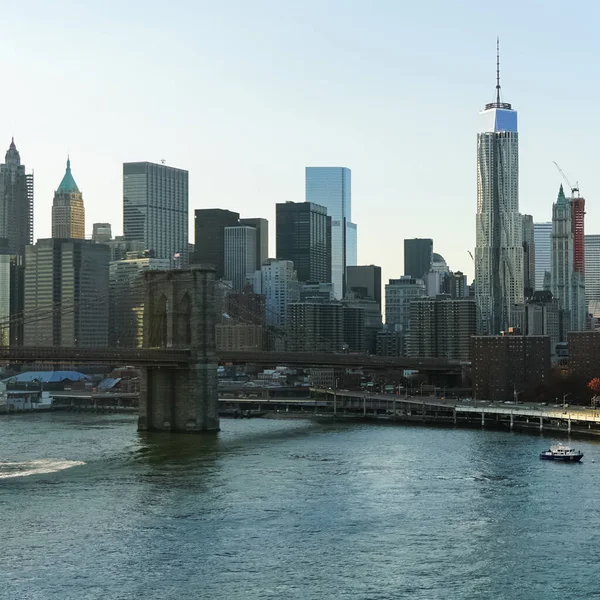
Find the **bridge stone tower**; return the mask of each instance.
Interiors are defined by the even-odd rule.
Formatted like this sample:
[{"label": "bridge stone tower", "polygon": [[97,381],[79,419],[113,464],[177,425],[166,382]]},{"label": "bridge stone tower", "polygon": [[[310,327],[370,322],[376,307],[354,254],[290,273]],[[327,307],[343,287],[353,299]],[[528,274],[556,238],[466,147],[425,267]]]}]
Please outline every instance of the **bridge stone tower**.
[{"label": "bridge stone tower", "polygon": [[191,359],[187,368],[150,366],[143,368],[140,389],[140,408],[138,429],[145,431],[194,432],[215,431],[219,429],[217,384],[217,361],[215,350],[215,270],[201,264],[185,270],[153,271],[149,270],[144,273],[146,296],[144,308],[144,348],[186,349],[190,351]]}]

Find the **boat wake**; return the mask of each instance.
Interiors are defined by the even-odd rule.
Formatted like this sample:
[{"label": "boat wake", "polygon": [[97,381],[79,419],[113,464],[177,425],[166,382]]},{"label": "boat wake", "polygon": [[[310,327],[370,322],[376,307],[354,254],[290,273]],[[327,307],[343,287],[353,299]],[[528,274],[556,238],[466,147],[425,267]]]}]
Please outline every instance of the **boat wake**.
[{"label": "boat wake", "polygon": [[84,465],[85,463],[80,461],[53,459],[41,459],[21,462],[4,462],[0,461],[0,479],[6,479],[18,477],[23,477],[40,474],[49,474],[76,466]]}]

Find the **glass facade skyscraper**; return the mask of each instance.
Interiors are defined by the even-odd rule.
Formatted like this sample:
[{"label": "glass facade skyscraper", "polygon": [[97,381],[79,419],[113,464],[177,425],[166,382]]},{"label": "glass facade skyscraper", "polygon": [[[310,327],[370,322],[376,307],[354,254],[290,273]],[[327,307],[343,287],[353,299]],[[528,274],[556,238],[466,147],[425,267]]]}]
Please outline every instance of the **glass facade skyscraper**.
[{"label": "glass facade skyscraper", "polygon": [[535,242],[533,217],[530,215],[522,215],[523,255],[523,270],[524,286],[525,292],[528,297],[532,295],[535,288]]},{"label": "glass facade skyscraper", "polygon": [[552,222],[534,223],[535,268],[535,291],[543,291],[545,288],[545,279],[548,289],[550,289],[551,275],[551,256],[552,252],[551,248]]},{"label": "glass facade skyscraper", "polygon": [[275,327],[285,327],[288,317],[288,308],[291,303],[299,301],[300,290],[293,262],[288,260],[278,260],[268,259],[262,266],[260,272],[256,272],[254,278],[254,293],[265,295],[266,309],[266,324]]},{"label": "glass facade skyscraper", "polygon": [[109,293],[109,246],[88,240],[51,238],[38,240],[36,244],[25,247],[25,314],[37,315],[35,319],[25,320],[24,333],[24,344],[31,346],[67,346],[106,347],[108,343]]},{"label": "glass facade skyscraper", "polygon": [[476,297],[478,312],[478,331],[484,335],[496,335],[510,327],[511,306],[524,302],[524,281],[522,217],[519,211],[518,180],[519,176],[517,113],[508,103],[500,102],[500,86],[498,78],[496,102],[489,103],[480,114],[480,128],[477,137],[477,200],[475,266]]},{"label": "glass facade skyscraper", "polygon": [[326,283],[331,281],[331,219],[328,215],[325,207],[309,202],[299,203],[288,202],[276,204],[276,255],[278,260],[289,260],[293,261],[299,281],[308,282]]},{"label": "glass facade skyscraper", "polygon": [[381,267],[373,265],[364,265],[360,266],[349,266],[347,269],[347,285],[348,291],[353,292],[359,297],[373,299],[377,304],[381,312],[382,306],[382,290]]},{"label": "glass facade skyscraper", "polygon": [[250,226],[256,228],[256,270],[260,270],[263,263],[268,257],[268,220],[263,218],[244,218],[240,220],[240,225]]},{"label": "glass facade skyscraper", "polygon": [[123,163],[123,225],[124,237],[126,241],[143,240],[147,249],[153,251],[155,257],[177,262],[181,264],[187,263],[188,245],[188,171],[164,165],[147,162]]},{"label": "glass facade skyscraper", "polygon": [[246,284],[253,282],[254,273],[256,272],[256,241],[257,231],[254,227],[239,225],[240,226],[226,227],[224,230],[224,278],[232,283],[234,291],[242,291]]},{"label": "glass facade skyscraper", "polygon": [[433,261],[433,239],[422,239],[417,238],[413,239],[404,239],[404,275],[411,277],[424,279],[426,275],[431,269]]},{"label": "glass facade skyscraper", "polygon": [[351,170],[345,167],[306,167],[305,174],[305,197],[306,201],[324,206],[332,220],[331,225],[331,274],[335,297],[340,300],[345,292],[346,265],[357,265],[357,231],[356,226],[351,220]]},{"label": "glass facade skyscraper", "polygon": [[216,279],[224,277],[225,267],[225,228],[239,225],[239,213],[223,209],[195,209],[195,251],[191,261],[197,264],[206,263],[214,265],[216,269]]}]

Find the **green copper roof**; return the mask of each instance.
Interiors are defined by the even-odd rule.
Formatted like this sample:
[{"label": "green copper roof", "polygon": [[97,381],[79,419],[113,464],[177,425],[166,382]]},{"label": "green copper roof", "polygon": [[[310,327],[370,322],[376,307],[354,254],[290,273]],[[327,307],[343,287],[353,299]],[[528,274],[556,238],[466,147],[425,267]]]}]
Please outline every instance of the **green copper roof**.
[{"label": "green copper roof", "polygon": [[71,172],[70,160],[68,157],[66,172],[56,192],[67,193],[79,192],[79,190]]},{"label": "green copper roof", "polygon": [[564,194],[563,185],[561,184],[560,186],[558,195],[557,200],[557,204],[559,205],[566,204],[566,198]]}]

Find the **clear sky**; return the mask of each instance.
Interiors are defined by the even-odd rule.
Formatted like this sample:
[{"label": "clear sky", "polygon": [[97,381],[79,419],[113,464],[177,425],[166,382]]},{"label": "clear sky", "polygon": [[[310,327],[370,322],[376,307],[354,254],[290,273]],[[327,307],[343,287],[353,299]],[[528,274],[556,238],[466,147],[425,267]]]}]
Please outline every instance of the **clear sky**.
[{"label": "clear sky", "polygon": [[500,35],[503,99],[519,111],[520,149],[520,209],[538,221],[548,220],[561,178],[551,161],[557,161],[587,197],[586,232],[600,233],[598,153],[594,140],[600,139],[598,61],[600,4],[586,0],[574,3],[555,0],[486,2],[476,1],[325,0],[103,1],[31,0],[25,4],[5,0],[0,3],[1,82],[0,107],[0,152],[5,152],[13,134],[23,162],[35,172],[35,237],[50,237],[52,194],[60,182],[69,151],[74,176],[84,196],[88,233],[93,222],[109,221],[117,235],[122,232],[122,162],[152,160],[190,170],[190,241],[194,208],[221,207],[238,211],[245,217],[267,217],[271,225],[271,255],[274,251],[275,202],[304,200],[304,166],[349,166],[352,170],[353,219],[358,225],[358,264],[380,264],[385,279],[403,274],[403,238],[433,237],[434,250],[444,255],[452,269],[474,273],[469,255],[475,244],[477,113],[494,98],[496,36]]}]

